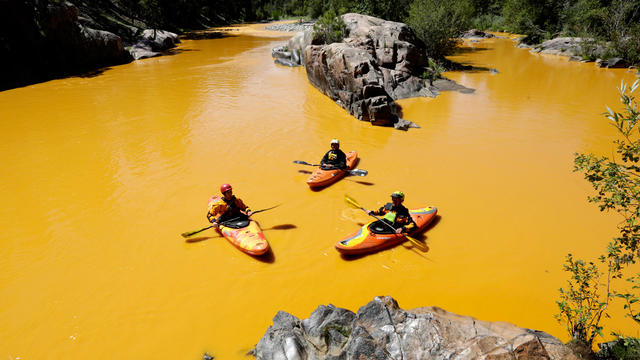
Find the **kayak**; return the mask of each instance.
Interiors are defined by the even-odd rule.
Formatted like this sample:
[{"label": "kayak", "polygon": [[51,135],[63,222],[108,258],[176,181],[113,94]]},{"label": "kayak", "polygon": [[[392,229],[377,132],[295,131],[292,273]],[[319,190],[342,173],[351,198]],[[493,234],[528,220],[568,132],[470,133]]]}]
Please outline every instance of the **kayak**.
[{"label": "kayak", "polygon": [[230,223],[229,222],[219,225],[218,230],[222,235],[226,239],[233,245],[246,254],[257,256],[265,254],[269,249],[269,245],[264,235],[257,222],[247,219],[243,219],[241,220],[237,220]]},{"label": "kayak", "polygon": [[[369,253],[393,246],[407,240],[404,236],[398,234],[392,233],[389,227],[380,223],[376,220],[364,225],[358,231],[335,244],[335,248],[342,254],[349,255],[355,255]],[[410,236],[424,230],[428,224],[432,222],[437,213],[437,207],[426,207],[418,209],[409,210],[410,214],[417,226],[409,233]]]},{"label": "kayak", "polygon": [[[341,170],[325,170],[318,168],[311,174],[307,181],[307,183],[311,189],[315,189],[325,187],[339,180],[345,176],[348,172]],[[357,152],[355,151],[351,151],[346,154],[346,165],[349,170],[354,169],[358,161]]]}]

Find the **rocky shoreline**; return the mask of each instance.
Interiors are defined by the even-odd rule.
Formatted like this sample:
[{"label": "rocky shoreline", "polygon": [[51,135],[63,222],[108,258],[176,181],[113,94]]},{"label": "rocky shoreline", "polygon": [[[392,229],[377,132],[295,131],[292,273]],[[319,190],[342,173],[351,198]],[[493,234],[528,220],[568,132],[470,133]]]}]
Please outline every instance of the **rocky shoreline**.
[{"label": "rocky shoreline", "polygon": [[291,314],[281,311],[276,314],[271,325],[251,353],[259,360],[349,360],[353,359],[382,360],[454,359],[519,360],[531,359],[564,360],[578,360],[572,350],[556,338],[542,331],[521,328],[509,323],[480,321],[471,317],[458,315],[436,307],[425,307],[409,310],[401,309],[396,300],[389,296],[374,298],[355,313],[332,305],[320,306],[306,319],[301,320]]},{"label": "rocky shoreline", "polygon": [[275,31],[290,32],[297,32],[312,31],[314,26],[315,22],[311,21],[306,21],[304,22],[301,21],[293,23],[284,23],[271,25],[266,27],[265,30]]},{"label": "rocky shoreline", "polygon": [[9,1],[0,3],[0,18],[7,26],[7,33],[0,33],[0,90],[4,90],[56,78],[94,71],[103,67],[122,64],[138,59],[162,55],[165,51],[176,46],[179,41],[177,34],[161,30],[147,29],[143,23],[123,25],[124,19],[118,19],[116,14],[110,14],[100,21],[97,16],[86,9],[81,9],[68,2],[51,2],[43,8],[35,8],[27,3]]}]

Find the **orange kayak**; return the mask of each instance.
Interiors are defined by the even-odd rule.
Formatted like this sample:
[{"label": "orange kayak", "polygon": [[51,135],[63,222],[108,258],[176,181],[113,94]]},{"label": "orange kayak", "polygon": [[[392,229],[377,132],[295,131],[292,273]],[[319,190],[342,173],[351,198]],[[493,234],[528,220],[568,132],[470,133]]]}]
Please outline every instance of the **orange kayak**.
[{"label": "orange kayak", "polygon": [[[325,187],[339,180],[345,176],[347,172],[340,170],[324,170],[318,167],[310,176],[307,181],[310,188],[315,189]],[[356,151],[351,151],[346,154],[346,164],[349,170],[353,169],[357,165],[358,159]]]},{"label": "orange kayak", "polygon": [[[355,233],[336,243],[335,247],[341,254],[350,255],[355,255],[369,253],[393,246],[407,240],[404,236],[390,232],[390,228],[377,222],[379,221],[372,221],[364,226]],[[417,226],[408,235],[412,235],[423,231],[433,220],[437,213],[437,207],[427,207],[418,209],[409,210],[410,214]]]},{"label": "orange kayak", "polygon": [[269,244],[265,238],[264,235],[257,222],[250,220],[244,219],[233,222],[232,224],[220,225],[218,229],[222,236],[228,240],[232,244],[240,250],[250,255],[258,256],[266,253],[269,249]]}]

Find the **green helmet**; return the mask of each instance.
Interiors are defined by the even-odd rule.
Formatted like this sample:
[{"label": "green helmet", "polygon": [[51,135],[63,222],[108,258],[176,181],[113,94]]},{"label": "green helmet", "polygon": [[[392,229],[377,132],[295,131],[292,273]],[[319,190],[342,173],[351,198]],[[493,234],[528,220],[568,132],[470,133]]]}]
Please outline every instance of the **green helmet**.
[{"label": "green helmet", "polygon": [[401,191],[396,191],[391,194],[391,197],[404,199],[404,193]]}]

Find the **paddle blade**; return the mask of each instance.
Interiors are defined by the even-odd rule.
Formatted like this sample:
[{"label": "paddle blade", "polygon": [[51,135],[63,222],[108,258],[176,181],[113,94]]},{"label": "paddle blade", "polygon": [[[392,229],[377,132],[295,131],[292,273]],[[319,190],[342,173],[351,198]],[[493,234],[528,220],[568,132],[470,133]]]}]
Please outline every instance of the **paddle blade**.
[{"label": "paddle blade", "polygon": [[189,237],[196,234],[208,229],[212,227],[213,226],[207,226],[207,227],[197,230],[189,232],[182,233],[181,236],[185,238]]},{"label": "paddle blade", "polygon": [[406,238],[414,244],[419,249],[424,252],[428,251],[428,247],[422,243],[415,239],[407,235],[404,235],[405,239]]},{"label": "paddle blade", "polygon": [[304,161],[296,160],[294,160],[293,163],[305,165],[314,166],[320,166],[320,164],[314,164],[308,163]]},{"label": "paddle blade", "polygon": [[353,175],[364,177],[365,176],[368,174],[368,171],[360,169],[354,169],[349,171],[350,174]]},{"label": "paddle blade", "polygon": [[349,196],[345,194],[345,196],[344,198],[346,203],[351,206],[355,208],[362,208],[361,206],[356,200]]}]

